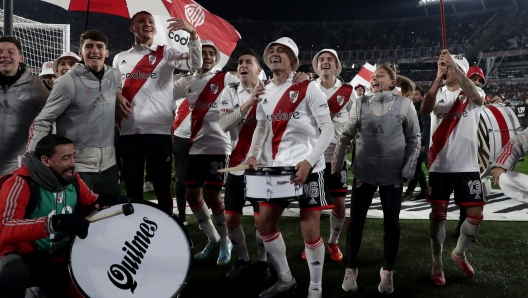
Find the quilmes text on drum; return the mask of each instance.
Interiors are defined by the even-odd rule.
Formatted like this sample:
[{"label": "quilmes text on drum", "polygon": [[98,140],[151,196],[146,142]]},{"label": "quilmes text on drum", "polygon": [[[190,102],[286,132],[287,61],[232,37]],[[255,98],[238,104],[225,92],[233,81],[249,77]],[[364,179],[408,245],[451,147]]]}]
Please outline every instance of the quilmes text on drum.
[{"label": "quilmes text on drum", "polygon": [[[481,179],[483,177],[490,176],[491,169],[490,166],[492,162],[496,159],[501,149],[507,144],[509,140],[523,130],[513,110],[509,107],[503,104],[492,104],[483,107],[480,117],[478,129],[478,160]],[[519,164],[517,162],[508,170],[515,170]]]},{"label": "quilmes text on drum", "polygon": [[247,200],[266,201],[276,200],[285,201],[291,201],[298,200],[303,194],[303,189],[302,185],[294,186],[296,185],[290,183],[296,172],[295,167],[291,166],[285,167],[260,167],[256,170],[246,170],[244,175],[246,184],[245,195]]},{"label": "quilmes text on drum", "polygon": [[[86,239],[75,238],[72,244],[69,268],[72,279],[77,289],[85,297],[95,297],[99,298],[108,297],[176,297],[187,283],[192,265],[192,246],[189,236],[181,223],[161,210],[154,204],[146,202],[133,202],[135,213],[128,216],[115,216],[90,224],[88,235]],[[122,204],[118,204],[109,208],[96,211],[92,216],[108,213],[122,208]]]}]

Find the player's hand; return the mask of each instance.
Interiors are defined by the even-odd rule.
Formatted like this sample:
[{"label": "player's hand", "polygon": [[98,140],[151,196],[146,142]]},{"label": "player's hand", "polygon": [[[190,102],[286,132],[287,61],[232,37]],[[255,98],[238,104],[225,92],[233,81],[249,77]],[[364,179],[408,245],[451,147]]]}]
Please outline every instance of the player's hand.
[{"label": "player's hand", "polygon": [[306,73],[302,72],[296,72],[293,77],[292,82],[294,85],[297,84],[301,83],[305,81],[309,81],[310,79],[308,75]]},{"label": "player's hand", "polygon": [[295,168],[297,171],[294,177],[291,181],[295,186],[301,185],[305,182],[307,178],[311,168],[311,164],[308,161],[304,160],[296,164]]},{"label": "player's hand", "polygon": [[170,31],[174,31],[183,30],[190,33],[191,40],[196,40],[197,38],[196,28],[186,21],[180,18],[171,18],[167,20],[167,22],[171,22],[167,28]]},{"label": "player's hand", "polygon": [[455,67],[457,67],[457,65],[455,62],[447,49],[443,49],[439,58],[439,63],[441,63],[445,65],[448,69]]},{"label": "player's hand", "polygon": [[249,99],[250,103],[251,101],[251,106],[256,105],[263,99],[259,97],[264,94],[265,94],[265,87],[261,85],[258,85],[253,91]]},{"label": "player's hand", "polygon": [[425,150],[425,146],[421,146],[420,149],[420,153],[424,153]]},{"label": "player's hand", "polygon": [[255,157],[251,156],[249,157],[248,157],[245,163],[244,164],[244,165],[248,165],[253,169],[257,169],[257,162]]},{"label": "player's hand", "polygon": [[502,168],[498,167],[494,167],[496,168],[492,168],[491,173],[494,178],[494,184],[497,185],[499,181],[499,177],[501,174],[506,172],[506,170]]},{"label": "player's hand", "polygon": [[443,80],[447,74],[448,70],[447,66],[440,60],[438,62],[438,67],[436,79],[439,80]]},{"label": "player's hand", "polygon": [[116,95],[116,100],[117,108],[116,110],[119,117],[123,118],[127,118],[131,116],[132,112],[132,105],[122,94],[118,93]]},{"label": "player's hand", "polygon": [[84,218],[74,213],[70,214],[64,214],[54,215],[51,217],[51,221],[53,228],[53,230],[67,234],[76,234],[79,238],[84,239],[86,238],[88,234],[89,222]]},{"label": "player's hand", "polygon": [[500,99],[500,97],[496,95],[495,97],[494,95],[494,97],[490,99],[489,103],[492,104],[496,104],[504,102],[503,101],[501,97]]}]

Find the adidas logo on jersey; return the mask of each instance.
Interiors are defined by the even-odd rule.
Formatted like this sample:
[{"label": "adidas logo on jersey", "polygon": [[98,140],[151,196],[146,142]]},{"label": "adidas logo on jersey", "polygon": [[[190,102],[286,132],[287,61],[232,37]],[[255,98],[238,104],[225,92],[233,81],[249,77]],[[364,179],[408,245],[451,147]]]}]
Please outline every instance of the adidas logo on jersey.
[{"label": "adidas logo on jersey", "polygon": [[239,108],[239,104],[236,104],[234,107],[235,109],[238,108]]},{"label": "adidas logo on jersey", "polygon": [[192,92],[191,88],[189,88],[187,92],[190,93]]},{"label": "adidas logo on jersey", "polygon": [[108,101],[106,99],[102,93],[91,105],[90,107],[93,109],[98,108],[106,107],[110,105]]},{"label": "adidas logo on jersey", "polygon": [[128,63],[124,60],[122,60],[120,64],[121,65]]},{"label": "adidas logo on jersey", "polygon": [[314,198],[310,198],[312,199],[308,202],[309,205],[313,205],[317,204],[317,202]]},{"label": "adidas logo on jersey", "polygon": [[441,103],[445,104],[446,102],[445,103],[444,99],[442,99],[438,102]]},{"label": "adidas logo on jersey", "polygon": [[264,99],[263,102],[263,104],[267,104],[268,103],[267,99]]},{"label": "adidas logo on jersey", "polygon": [[14,110],[10,108],[9,104],[6,98],[1,104],[0,102],[0,114],[14,114]]}]

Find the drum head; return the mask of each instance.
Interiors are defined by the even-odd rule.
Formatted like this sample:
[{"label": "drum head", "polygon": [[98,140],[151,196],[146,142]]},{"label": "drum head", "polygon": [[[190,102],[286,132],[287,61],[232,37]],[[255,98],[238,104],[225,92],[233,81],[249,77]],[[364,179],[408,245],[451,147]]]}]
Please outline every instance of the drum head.
[{"label": "drum head", "polygon": [[[192,247],[190,239],[186,231],[179,222],[162,211],[155,205],[147,202],[133,203],[135,212],[127,217],[122,214],[89,224],[88,238],[82,239],[76,237],[72,244],[69,268],[73,280],[79,291],[86,297],[172,297],[177,295],[186,283],[189,277],[192,264]],[[121,203],[106,209],[96,211],[97,215],[103,214],[123,208]]]}]

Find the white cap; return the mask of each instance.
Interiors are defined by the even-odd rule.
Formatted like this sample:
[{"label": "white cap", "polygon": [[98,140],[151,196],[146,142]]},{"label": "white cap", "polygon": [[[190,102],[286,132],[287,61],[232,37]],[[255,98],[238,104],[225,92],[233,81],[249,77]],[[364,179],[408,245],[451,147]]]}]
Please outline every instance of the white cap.
[{"label": "white cap", "polygon": [[214,60],[216,60],[213,66],[217,65],[220,61],[221,55],[219,50],[211,40],[201,40],[202,47],[207,46],[213,47],[215,51],[216,59]]},{"label": "white cap", "polygon": [[467,60],[461,55],[451,55],[451,56],[457,65],[461,68],[466,76],[469,69],[469,64]]},{"label": "white cap", "polygon": [[60,61],[61,58],[67,57],[71,57],[76,59],[78,63],[81,59],[78,55],[73,52],[65,52],[58,58],[53,61],[53,71],[56,72],[58,71],[58,65]]},{"label": "white cap", "polygon": [[499,186],[506,196],[521,202],[528,203],[528,175],[523,174],[516,172],[511,171],[507,171],[499,176]]},{"label": "white cap", "polygon": [[297,61],[294,65],[293,63],[292,70],[296,71],[299,65],[299,61],[298,57],[299,51],[297,46],[294,41],[290,38],[286,37],[282,37],[277,40],[271,43],[269,43],[265,49],[263,58],[267,66],[270,67],[268,63],[268,55],[270,48],[273,44],[280,44],[286,46],[291,49]]},{"label": "white cap", "polygon": [[48,61],[43,63],[41,74],[40,72],[39,77],[41,77],[45,75],[55,75],[54,71],[53,70],[53,61]]},{"label": "white cap", "polygon": [[341,73],[342,69],[342,66],[339,59],[336,51],[332,49],[323,49],[315,55],[312,61],[312,66],[314,71],[317,75],[321,76],[317,68],[318,66],[318,59],[321,54],[327,52],[332,54],[336,60],[337,66],[337,68],[335,72],[335,76],[337,76]]}]

